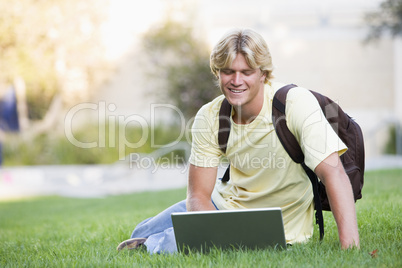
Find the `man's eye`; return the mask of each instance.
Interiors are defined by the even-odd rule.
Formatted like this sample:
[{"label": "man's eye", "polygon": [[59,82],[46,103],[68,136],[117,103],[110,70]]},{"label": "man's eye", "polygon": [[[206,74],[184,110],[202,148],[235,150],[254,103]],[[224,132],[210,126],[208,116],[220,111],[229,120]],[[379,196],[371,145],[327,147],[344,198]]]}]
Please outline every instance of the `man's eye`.
[{"label": "man's eye", "polygon": [[253,71],[244,71],[243,74],[247,76],[251,75],[255,72]]},{"label": "man's eye", "polygon": [[225,69],[220,71],[223,72],[221,73],[228,75],[234,73],[232,72],[234,71]]}]

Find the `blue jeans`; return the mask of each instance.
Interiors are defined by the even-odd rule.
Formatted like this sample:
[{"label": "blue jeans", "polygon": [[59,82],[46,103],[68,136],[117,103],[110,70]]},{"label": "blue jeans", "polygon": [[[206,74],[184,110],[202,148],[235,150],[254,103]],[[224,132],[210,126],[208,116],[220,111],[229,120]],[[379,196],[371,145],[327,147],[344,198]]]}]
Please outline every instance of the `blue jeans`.
[{"label": "blue jeans", "polygon": [[171,217],[171,213],[176,212],[186,212],[186,199],[177,203],[163,211],[154,217],[149,218],[138,224],[135,228],[130,238],[147,238],[147,239],[144,245],[147,247],[147,251],[152,254],[155,253],[172,253],[177,252],[177,248],[175,239]]}]

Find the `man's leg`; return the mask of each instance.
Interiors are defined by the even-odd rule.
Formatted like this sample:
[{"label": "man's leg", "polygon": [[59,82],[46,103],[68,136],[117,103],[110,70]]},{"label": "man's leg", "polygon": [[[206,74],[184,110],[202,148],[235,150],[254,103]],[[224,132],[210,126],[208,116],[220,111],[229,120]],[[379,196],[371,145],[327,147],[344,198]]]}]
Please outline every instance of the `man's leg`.
[{"label": "man's leg", "polygon": [[[118,246],[118,250],[119,250],[127,246],[129,248],[136,248],[143,243],[147,248],[150,253],[158,253],[167,252],[171,253],[177,251],[176,245],[171,218],[171,214],[174,212],[186,212],[186,200],[182,200],[184,201],[179,202],[163,211],[154,217],[149,218],[138,224],[131,235],[131,239],[123,242]],[[128,246],[134,243],[134,246]]]}]

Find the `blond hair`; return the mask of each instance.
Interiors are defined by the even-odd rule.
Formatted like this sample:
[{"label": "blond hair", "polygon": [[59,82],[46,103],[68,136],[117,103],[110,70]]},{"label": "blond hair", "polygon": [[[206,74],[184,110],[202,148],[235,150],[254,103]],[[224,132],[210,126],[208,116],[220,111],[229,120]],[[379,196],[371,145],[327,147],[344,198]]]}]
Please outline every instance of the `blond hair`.
[{"label": "blond hair", "polygon": [[230,66],[236,57],[238,53],[243,54],[249,66],[254,69],[258,68],[266,75],[264,83],[268,83],[271,78],[273,78],[272,74],[273,68],[272,59],[267,44],[261,35],[250,29],[233,29],[225,34],[213,49],[210,58],[210,67],[213,74],[219,79],[219,71]]}]

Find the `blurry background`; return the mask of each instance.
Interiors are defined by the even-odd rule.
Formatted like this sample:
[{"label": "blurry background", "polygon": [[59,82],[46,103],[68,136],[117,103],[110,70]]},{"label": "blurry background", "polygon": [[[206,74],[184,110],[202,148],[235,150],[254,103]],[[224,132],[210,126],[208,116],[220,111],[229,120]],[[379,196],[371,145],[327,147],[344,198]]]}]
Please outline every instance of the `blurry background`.
[{"label": "blurry background", "polygon": [[146,1],[104,0],[60,0],[56,1],[36,0],[0,0],[0,116],[1,158],[3,167],[31,165],[84,164],[111,164],[131,153],[148,154],[167,143],[183,140],[189,142],[188,130],[192,119],[199,107],[219,94],[209,69],[209,54],[212,47],[227,30],[234,27],[253,28],[264,36],[270,48],[275,66],[274,75],[278,81],[293,83],[322,93],[337,101],[362,127],[365,138],[367,160],[386,154],[402,154],[401,124],[402,120],[402,44],[402,0],[307,0],[303,1],[291,0],[150,0]]}]

